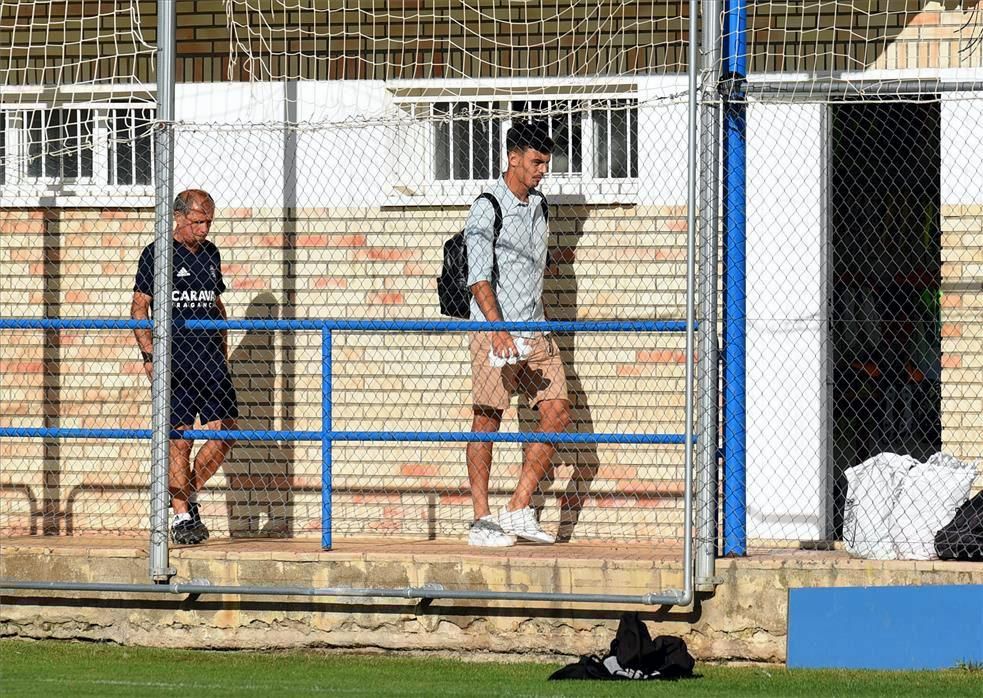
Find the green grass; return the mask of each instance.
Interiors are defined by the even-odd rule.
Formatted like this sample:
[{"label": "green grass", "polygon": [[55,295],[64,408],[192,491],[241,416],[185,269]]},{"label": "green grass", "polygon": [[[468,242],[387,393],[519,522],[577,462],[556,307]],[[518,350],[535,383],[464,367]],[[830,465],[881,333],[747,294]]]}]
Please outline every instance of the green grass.
[{"label": "green grass", "polygon": [[114,645],[0,640],[0,694],[5,698],[20,696],[182,696],[274,696],[278,698],[315,695],[378,696],[720,696],[762,695],[769,696],[959,696],[980,695],[983,673],[971,666],[938,672],[789,671],[781,668],[696,666],[700,678],[672,683],[584,682],[547,682],[548,675],[561,664],[465,662],[445,659],[395,657],[387,655],[350,655],[312,651],[270,652],[223,652],[129,648]]}]

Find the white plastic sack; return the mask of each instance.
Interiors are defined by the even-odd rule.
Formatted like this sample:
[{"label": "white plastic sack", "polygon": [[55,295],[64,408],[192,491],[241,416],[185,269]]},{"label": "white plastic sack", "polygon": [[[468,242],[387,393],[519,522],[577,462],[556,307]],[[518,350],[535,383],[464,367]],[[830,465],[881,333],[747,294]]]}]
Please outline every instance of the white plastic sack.
[{"label": "white plastic sack", "polygon": [[896,551],[891,539],[892,517],[895,501],[899,497],[906,473],[919,462],[910,456],[891,453],[881,453],[846,471],[848,487],[844,511],[843,536],[846,550],[852,555],[870,559],[896,559]]},{"label": "white plastic sack", "polygon": [[894,504],[890,532],[897,559],[928,560],[937,559],[934,543],[935,534],[953,519],[956,511],[969,497],[971,486],[977,475],[976,464],[967,464],[948,454],[936,453],[924,464],[918,463],[906,474],[899,494]]}]

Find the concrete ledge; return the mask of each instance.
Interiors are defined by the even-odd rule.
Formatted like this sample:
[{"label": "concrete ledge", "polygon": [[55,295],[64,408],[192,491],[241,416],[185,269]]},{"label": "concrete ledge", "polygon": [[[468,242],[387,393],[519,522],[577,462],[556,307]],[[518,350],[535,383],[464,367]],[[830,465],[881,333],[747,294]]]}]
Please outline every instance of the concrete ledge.
[{"label": "concrete ledge", "polygon": [[[970,563],[853,561],[840,552],[800,551],[766,551],[741,559],[718,560],[717,573],[723,582],[713,595],[703,595],[689,608],[543,603],[436,601],[430,603],[274,597],[144,595],[4,592],[0,608],[0,636],[90,639],[149,646],[245,648],[316,646],[535,655],[574,655],[600,651],[611,641],[621,610],[641,610],[655,633],[683,635],[695,655],[703,659],[785,660],[789,588],[807,587],[868,586],[983,583],[983,565]],[[432,582],[456,589],[489,589],[583,593],[642,594],[683,586],[679,551],[621,544],[574,544],[477,552],[458,543],[375,539],[341,542],[336,550],[322,553],[312,541],[211,541],[202,547],[173,549],[171,559],[181,582],[206,579],[215,584],[380,587],[421,586]],[[0,577],[15,580],[147,583],[147,544],[129,539],[33,538],[5,540],[0,556]]]}]

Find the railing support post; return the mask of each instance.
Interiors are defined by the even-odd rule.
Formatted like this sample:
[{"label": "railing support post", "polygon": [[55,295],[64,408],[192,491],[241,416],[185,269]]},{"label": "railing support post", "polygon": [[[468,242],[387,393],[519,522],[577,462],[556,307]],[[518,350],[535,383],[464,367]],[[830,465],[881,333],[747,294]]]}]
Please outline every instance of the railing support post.
[{"label": "railing support post", "polygon": [[321,364],[322,380],[322,412],[321,435],[322,461],[322,532],[321,547],[325,550],[331,549],[332,545],[332,440],[330,436],[332,429],[332,329],[322,328]]}]

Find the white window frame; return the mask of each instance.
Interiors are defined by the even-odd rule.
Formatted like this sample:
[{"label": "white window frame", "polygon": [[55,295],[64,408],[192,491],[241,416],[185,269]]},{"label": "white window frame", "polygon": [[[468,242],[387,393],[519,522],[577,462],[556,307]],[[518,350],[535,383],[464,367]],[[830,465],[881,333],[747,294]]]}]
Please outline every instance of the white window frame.
[{"label": "white window frame", "polygon": [[[629,172],[631,176],[631,148],[635,147],[636,176],[619,178],[595,176],[595,153],[593,115],[602,103],[612,100],[636,100],[634,115],[637,124],[638,84],[629,80],[570,79],[543,83],[525,79],[476,88],[472,81],[396,81],[390,89],[392,101],[409,129],[417,129],[416,139],[397,137],[396,149],[400,155],[390,174],[388,205],[467,205],[495,180],[437,179],[436,164],[437,147],[434,126],[429,122],[424,132],[418,127],[422,120],[432,120],[434,105],[442,103],[500,103],[508,111],[502,118],[499,158],[504,170],[505,158],[505,133],[512,124],[511,109],[514,102],[583,102],[584,108],[570,110],[581,118],[581,172],[549,173],[542,189],[551,201],[585,203],[637,203],[639,189],[638,164],[640,156],[637,143],[628,142]],[[415,168],[408,173],[399,171],[401,167]]]},{"label": "white window frame", "polygon": [[[0,103],[5,131],[3,157],[4,183],[0,192],[0,207],[76,207],[80,206],[145,207],[154,205],[153,171],[149,184],[115,184],[109,157],[116,152],[111,136],[111,118],[120,111],[155,112],[156,106],[152,88],[117,85],[63,94],[48,94],[41,88],[22,88],[5,95],[5,101]],[[90,111],[92,118],[92,176],[68,178],[53,176],[44,170],[46,156],[43,151],[41,177],[29,175],[29,139],[27,129],[30,114],[51,112],[59,110],[75,110]],[[135,179],[135,148],[133,148],[133,170]],[[153,160],[154,145],[151,139],[151,164]],[[81,146],[78,157],[81,170]]]}]

